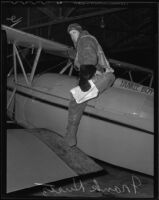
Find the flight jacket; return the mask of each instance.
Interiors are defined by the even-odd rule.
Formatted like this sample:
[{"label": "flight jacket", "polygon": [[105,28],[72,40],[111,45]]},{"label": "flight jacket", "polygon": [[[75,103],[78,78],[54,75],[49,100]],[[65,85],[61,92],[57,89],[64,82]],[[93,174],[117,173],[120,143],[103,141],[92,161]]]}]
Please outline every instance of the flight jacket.
[{"label": "flight jacket", "polygon": [[76,50],[76,53],[72,53],[72,56],[74,60],[74,64],[79,70],[81,65],[92,65],[96,66],[97,70],[101,72],[108,70],[109,71],[114,72],[114,70],[110,67],[109,63],[106,58],[102,49],[102,48],[94,36],[92,36],[89,32],[84,30],[84,31],[81,32],[77,41],[74,45]]}]

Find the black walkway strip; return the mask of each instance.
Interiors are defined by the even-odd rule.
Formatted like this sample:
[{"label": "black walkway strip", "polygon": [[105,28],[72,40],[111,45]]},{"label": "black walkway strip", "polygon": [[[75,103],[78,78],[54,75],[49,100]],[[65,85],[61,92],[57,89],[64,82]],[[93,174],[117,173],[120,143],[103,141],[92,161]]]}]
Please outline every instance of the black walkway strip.
[{"label": "black walkway strip", "polygon": [[74,171],[76,172],[76,174],[80,175],[98,172],[103,170],[103,168],[101,167],[82,151],[77,147],[69,147],[62,136],[61,137],[58,133],[44,129],[33,129],[28,131],[31,132],[49,147]]}]

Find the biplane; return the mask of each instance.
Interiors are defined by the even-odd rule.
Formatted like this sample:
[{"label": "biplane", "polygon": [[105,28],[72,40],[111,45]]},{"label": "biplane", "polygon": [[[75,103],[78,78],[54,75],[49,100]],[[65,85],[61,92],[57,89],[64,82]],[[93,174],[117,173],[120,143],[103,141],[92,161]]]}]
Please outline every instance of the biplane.
[{"label": "biplane", "polygon": [[[97,98],[90,100],[83,115],[79,128],[77,136],[77,147],[89,156],[113,165],[143,173],[149,175],[153,175],[154,171],[153,161],[154,157],[154,91],[152,87],[153,77],[153,71],[135,65],[112,59],[109,59],[110,64],[116,69],[124,69],[131,79],[129,80],[117,77],[112,87]],[[68,106],[70,98],[70,91],[76,83],[77,77],[72,75],[73,66],[69,60],[68,54],[69,46],[53,41],[48,40],[4,25],[2,25],[2,29],[6,31],[7,38],[7,42],[12,45],[13,51],[13,66],[7,76],[7,113],[8,117],[18,124],[26,129],[34,130],[45,129],[58,133],[60,136],[64,136],[67,124]],[[59,73],[55,73],[47,71],[46,73],[36,74],[37,66],[42,50],[48,54],[65,58],[68,62]],[[29,49],[33,49],[36,53],[31,70],[28,74],[24,67],[22,58],[19,51],[18,47]],[[143,85],[142,82],[134,82],[132,75],[133,71],[146,73],[150,80],[148,86]],[[21,73],[16,72],[18,63],[21,69]],[[69,69],[69,74],[63,73]],[[19,137],[21,137],[18,129]],[[28,137],[26,133],[24,137]],[[74,173],[69,176],[74,176]]]}]

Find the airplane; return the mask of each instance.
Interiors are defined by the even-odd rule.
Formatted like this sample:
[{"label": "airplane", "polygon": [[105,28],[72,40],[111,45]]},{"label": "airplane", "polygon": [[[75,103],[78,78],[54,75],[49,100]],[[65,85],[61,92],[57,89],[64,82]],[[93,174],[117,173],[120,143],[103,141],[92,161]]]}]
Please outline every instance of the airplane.
[{"label": "airplane", "polygon": [[[82,117],[77,135],[77,147],[87,155],[110,164],[153,176],[154,174],[154,131],[154,89],[152,88],[153,76],[153,71],[148,69],[143,69],[142,67],[113,59],[108,59],[111,65],[116,69],[122,69],[129,74],[130,80],[117,77],[112,87],[96,98],[89,101]],[[73,66],[69,59],[68,54],[69,46],[21,31],[17,29],[2,25],[2,30],[6,31],[8,45],[11,44],[13,48],[13,67],[9,72],[7,76],[7,116],[15,122],[24,128],[25,133],[27,129],[36,131],[45,129],[57,133],[62,137],[65,135],[67,122],[68,110],[68,105],[70,98],[70,91],[75,85],[77,77],[72,75]],[[66,65],[59,73],[46,71],[46,73],[36,74],[37,67],[42,50],[48,54],[64,58],[68,61]],[[30,73],[26,73],[18,47],[22,47],[28,49],[32,49],[36,53],[32,68]],[[147,73],[150,79],[148,87],[141,83],[134,82],[131,71]],[[22,73],[17,73],[17,65],[19,64]],[[22,135],[18,129],[19,137]],[[69,69],[69,74],[64,73]],[[70,176],[76,175],[71,172]],[[27,134],[23,134],[25,139]],[[41,134],[37,132],[36,136]]]}]

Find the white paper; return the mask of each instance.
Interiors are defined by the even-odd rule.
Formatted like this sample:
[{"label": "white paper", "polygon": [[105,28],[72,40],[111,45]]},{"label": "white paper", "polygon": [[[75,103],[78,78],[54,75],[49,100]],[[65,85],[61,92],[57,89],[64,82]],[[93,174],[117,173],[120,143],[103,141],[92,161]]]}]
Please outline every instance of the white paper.
[{"label": "white paper", "polygon": [[97,88],[91,79],[90,81],[89,79],[89,84],[90,82],[91,87],[88,91],[84,92],[83,92],[79,86],[77,86],[74,88],[69,91],[72,93],[72,94],[74,98],[78,104],[82,103],[90,99],[97,97],[98,93],[99,92]]}]

